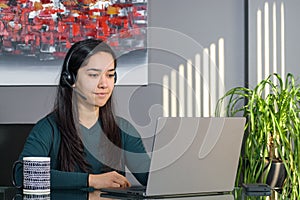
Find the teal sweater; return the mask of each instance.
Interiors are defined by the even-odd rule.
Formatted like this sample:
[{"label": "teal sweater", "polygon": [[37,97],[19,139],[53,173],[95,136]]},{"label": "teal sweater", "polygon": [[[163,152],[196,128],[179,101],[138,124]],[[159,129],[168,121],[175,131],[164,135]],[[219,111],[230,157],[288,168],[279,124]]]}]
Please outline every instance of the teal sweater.
[{"label": "teal sweater", "polygon": [[[82,172],[79,168],[72,172],[59,171],[58,157],[61,139],[59,131],[53,115],[52,114],[40,120],[32,129],[25,143],[23,150],[20,155],[19,160],[27,156],[51,156],[51,189],[81,189],[88,188],[88,173]],[[117,117],[117,121],[121,131],[121,138],[124,162],[122,166],[125,170],[125,166],[132,172],[135,177],[142,185],[146,185],[147,181],[150,162],[150,158],[146,152],[141,137],[137,131],[129,122],[122,118]],[[103,164],[98,160],[85,148],[85,158],[92,167],[92,174],[98,174],[103,173]],[[15,169],[16,185],[22,185],[23,173],[22,175],[23,168],[21,164],[17,164]],[[123,174],[125,174],[124,169]]]}]

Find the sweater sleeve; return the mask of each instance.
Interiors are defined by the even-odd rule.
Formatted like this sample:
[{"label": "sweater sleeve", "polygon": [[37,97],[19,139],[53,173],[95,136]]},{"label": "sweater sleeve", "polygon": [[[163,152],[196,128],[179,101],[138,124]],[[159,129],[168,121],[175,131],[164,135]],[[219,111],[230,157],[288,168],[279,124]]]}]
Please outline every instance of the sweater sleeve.
[{"label": "sweater sleeve", "polygon": [[147,152],[146,151],[141,137],[137,130],[127,121],[123,118],[119,124],[121,129],[122,134],[123,146],[124,151],[125,163],[129,170],[142,185],[146,185],[147,184],[148,174],[150,163],[150,158]]},{"label": "sweater sleeve", "polygon": [[56,170],[51,170],[51,188],[54,189],[80,189],[87,188],[88,177],[88,173],[74,172],[67,172]]},{"label": "sweater sleeve", "polygon": [[[76,172],[69,172],[59,171],[57,168],[57,154],[60,144],[60,139],[59,134],[55,126],[54,128],[46,118],[45,118],[41,120],[34,126],[25,142],[23,150],[20,155],[18,160],[19,162],[15,166],[14,172],[15,176],[15,182],[17,186],[21,186],[23,181],[23,166],[21,163],[23,157],[32,156],[36,156],[47,157],[51,156],[51,174],[50,178],[51,182],[51,188],[56,189],[71,189],[86,188],[87,186],[88,173]],[[57,153],[50,153],[52,151]]]}]

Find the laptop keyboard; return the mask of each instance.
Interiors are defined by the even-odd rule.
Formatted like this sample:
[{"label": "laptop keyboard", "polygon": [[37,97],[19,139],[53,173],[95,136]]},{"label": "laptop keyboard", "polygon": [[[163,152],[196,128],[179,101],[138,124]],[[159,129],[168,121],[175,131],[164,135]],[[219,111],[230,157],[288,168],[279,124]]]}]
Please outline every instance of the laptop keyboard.
[{"label": "laptop keyboard", "polygon": [[146,187],[144,186],[131,186],[130,189],[132,191],[145,191],[146,189]]}]

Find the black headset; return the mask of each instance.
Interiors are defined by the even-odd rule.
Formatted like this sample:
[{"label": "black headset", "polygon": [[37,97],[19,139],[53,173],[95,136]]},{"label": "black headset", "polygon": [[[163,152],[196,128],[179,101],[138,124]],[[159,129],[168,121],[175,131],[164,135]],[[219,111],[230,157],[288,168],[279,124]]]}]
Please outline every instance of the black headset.
[{"label": "black headset", "polygon": [[[79,49],[86,44],[82,45],[80,45],[72,50],[72,51],[69,55],[65,63],[65,69],[62,73],[61,75],[61,79],[60,83],[62,87],[72,87],[76,80],[76,78],[75,74],[69,71],[69,62],[73,54]],[[114,76],[114,83],[116,83],[117,79],[117,74],[115,71]]]}]

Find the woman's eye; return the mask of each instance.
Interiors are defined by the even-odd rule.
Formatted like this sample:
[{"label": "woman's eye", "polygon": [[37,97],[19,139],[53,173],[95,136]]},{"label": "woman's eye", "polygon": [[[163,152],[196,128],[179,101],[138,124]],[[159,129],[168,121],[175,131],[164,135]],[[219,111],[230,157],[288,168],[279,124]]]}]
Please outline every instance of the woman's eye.
[{"label": "woman's eye", "polygon": [[108,74],[108,77],[113,78],[115,75],[116,74]]},{"label": "woman's eye", "polygon": [[90,77],[98,77],[98,74],[89,74]]}]

